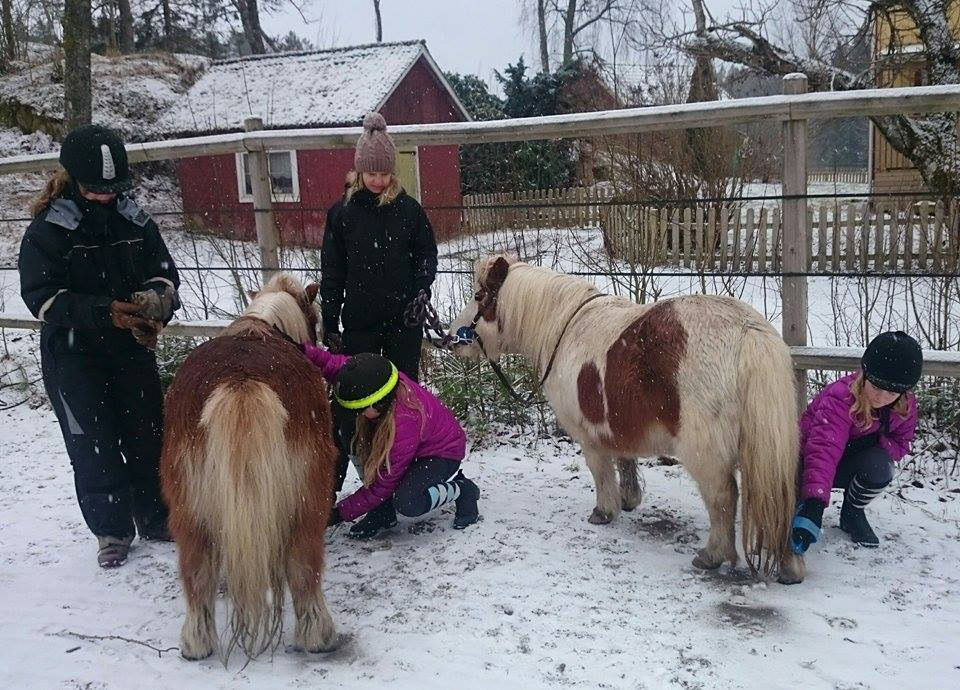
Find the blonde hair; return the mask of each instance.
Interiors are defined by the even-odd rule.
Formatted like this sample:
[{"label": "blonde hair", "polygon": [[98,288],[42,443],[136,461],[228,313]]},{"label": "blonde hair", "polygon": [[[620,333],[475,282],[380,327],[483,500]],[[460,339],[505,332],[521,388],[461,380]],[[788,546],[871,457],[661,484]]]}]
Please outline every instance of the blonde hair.
[{"label": "blonde hair", "polygon": [[[378,196],[378,205],[381,206],[388,204],[395,200],[402,190],[399,179],[395,173],[391,173],[390,183]],[[351,185],[347,193],[347,199],[348,201],[355,193],[365,189],[362,178],[364,176],[359,172],[355,172],[355,176]]]},{"label": "blonde hair", "polygon": [[395,397],[388,410],[379,417],[371,420],[361,414],[358,416],[354,436],[352,440],[352,450],[361,463],[363,484],[369,487],[381,474],[381,468],[385,467],[387,472],[391,471],[389,457],[395,438],[396,427],[395,422],[395,409],[398,402],[417,411],[421,419],[421,432],[425,415],[422,405],[403,380],[397,382]]},{"label": "blonde hair", "polygon": [[31,202],[29,209],[31,216],[36,217],[48,207],[53,200],[61,196],[64,190],[70,182],[70,177],[65,169],[60,168],[49,178],[40,194]]},{"label": "blonde hair", "polygon": [[[874,421],[874,408],[869,401],[864,389],[866,380],[862,372],[857,375],[851,387],[851,391],[854,401],[849,410],[850,415],[861,429],[867,429]],[[892,410],[901,417],[906,417],[909,411],[909,407],[906,394],[901,394],[892,405]]]}]

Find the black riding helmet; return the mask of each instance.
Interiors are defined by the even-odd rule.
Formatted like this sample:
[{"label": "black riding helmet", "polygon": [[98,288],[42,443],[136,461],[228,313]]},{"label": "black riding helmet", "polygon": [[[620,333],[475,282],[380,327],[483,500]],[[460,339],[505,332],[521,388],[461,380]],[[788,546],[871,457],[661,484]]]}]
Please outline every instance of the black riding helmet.
[{"label": "black riding helmet", "polygon": [[913,388],[920,379],[922,368],[922,351],[918,341],[902,331],[892,331],[880,334],[869,343],[861,360],[862,369],[867,380],[878,388],[892,392],[903,393]]},{"label": "black riding helmet", "polygon": [[395,366],[387,358],[371,353],[362,353],[353,356],[347,361],[337,376],[334,387],[335,398],[340,406],[351,412],[359,412],[371,406],[383,413],[388,409],[394,398],[399,375]]},{"label": "black riding helmet", "polygon": [[108,128],[98,125],[83,125],[71,131],[64,140],[59,155],[59,162],[75,182],[92,192],[106,194],[123,192],[131,188],[132,184],[126,150],[120,136]]}]

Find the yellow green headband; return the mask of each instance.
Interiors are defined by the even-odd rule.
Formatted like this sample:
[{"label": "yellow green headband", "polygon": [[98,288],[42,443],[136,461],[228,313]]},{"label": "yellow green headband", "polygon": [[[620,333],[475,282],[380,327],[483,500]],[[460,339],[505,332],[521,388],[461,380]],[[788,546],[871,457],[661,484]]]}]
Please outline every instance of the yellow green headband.
[{"label": "yellow green headband", "polygon": [[395,365],[391,364],[391,374],[387,381],[381,388],[367,396],[357,400],[345,400],[336,395],[336,399],[339,404],[346,409],[353,410],[357,410],[364,409],[373,405],[381,400],[389,394],[394,388],[398,381],[398,371]]}]

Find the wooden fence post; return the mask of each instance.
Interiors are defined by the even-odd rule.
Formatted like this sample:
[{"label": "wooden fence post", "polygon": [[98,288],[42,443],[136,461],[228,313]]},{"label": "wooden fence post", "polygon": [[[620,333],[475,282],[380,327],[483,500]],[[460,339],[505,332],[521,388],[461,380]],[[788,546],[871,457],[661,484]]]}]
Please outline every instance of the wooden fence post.
[{"label": "wooden fence post", "polygon": [[[251,184],[257,240],[260,250],[261,263],[263,274],[263,282],[266,283],[279,268],[277,230],[272,206],[271,185],[269,174],[267,152],[263,150],[250,150],[247,155],[248,170]],[[249,132],[263,129],[262,118],[251,117],[244,120],[244,129]]]},{"label": "wooden fence post", "polygon": [[[784,273],[807,273],[809,262],[806,237],[807,221],[807,166],[806,155],[808,124],[807,119],[786,119],[783,124],[784,157],[783,162],[783,195],[788,198],[783,200],[782,269]],[[782,329],[784,340],[790,346],[802,346],[807,344],[808,297],[806,276],[784,276],[782,286]],[[783,95],[803,94],[807,92],[807,76],[800,73],[791,73],[783,78]],[[806,402],[807,370],[796,370],[799,402],[802,407]]]}]

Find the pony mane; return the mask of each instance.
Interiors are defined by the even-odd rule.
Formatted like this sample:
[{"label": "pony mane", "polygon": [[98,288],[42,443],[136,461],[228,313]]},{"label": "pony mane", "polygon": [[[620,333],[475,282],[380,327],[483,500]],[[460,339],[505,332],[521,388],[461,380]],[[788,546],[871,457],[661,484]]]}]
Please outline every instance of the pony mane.
[{"label": "pony mane", "polygon": [[269,326],[277,329],[298,343],[308,342],[312,340],[308,330],[308,325],[301,302],[306,303],[306,297],[304,289],[300,283],[290,275],[281,273],[274,276],[252,300],[235,324],[236,328],[231,328],[229,332],[236,334],[253,332],[263,330],[247,319],[256,319],[265,323]]},{"label": "pony mane", "polygon": [[507,279],[502,285],[497,305],[497,317],[502,326],[504,343],[531,353],[539,366],[545,366],[569,317],[582,302],[599,291],[595,286],[582,278],[562,274],[546,268],[532,266],[522,262],[513,262],[510,266]]}]

